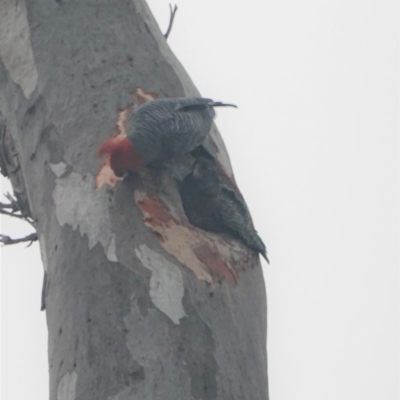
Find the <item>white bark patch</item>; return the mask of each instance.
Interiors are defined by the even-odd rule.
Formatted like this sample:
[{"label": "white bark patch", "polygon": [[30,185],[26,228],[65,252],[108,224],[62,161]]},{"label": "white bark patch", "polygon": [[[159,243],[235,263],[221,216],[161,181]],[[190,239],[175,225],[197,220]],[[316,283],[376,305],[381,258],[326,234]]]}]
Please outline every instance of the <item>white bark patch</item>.
[{"label": "white bark patch", "polygon": [[116,235],[112,234],[110,242],[106,250],[106,255],[109,261],[118,262],[117,255],[116,255],[115,236]]},{"label": "white bark patch", "polygon": [[60,177],[66,172],[68,167],[66,163],[62,162],[61,162],[57,164],[48,163],[52,171],[58,178]]},{"label": "white bark patch", "polygon": [[75,400],[76,396],[76,391],[77,375],[75,371],[71,372],[68,372],[63,376],[58,385],[57,392],[57,400]]},{"label": "white bark patch", "polygon": [[[95,181],[92,175],[83,176],[77,173],[73,172],[64,177],[56,179],[56,186],[53,192],[53,198],[55,203],[57,219],[60,225],[71,225],[74,230],[78,228],[82,236],[86,233],[89,243],[89,249],[92,249],[99,241],[103,247],[106,255],[109,261],[118,262],[115,247],[115,235],[111,230],[111,226],[108,203],[105,193],[106,187],[96,190],[95,185]],[[61,167],[52,165],[52,171],[62,171]]]},{"label": "white bark patch", "polygon": [[39,242],[41,255],[43,266],[45,271],[47,272],[48,270],[48,264],[46,246],[45,237],[42,233],[39,238]]},{"label": "white bark patch", "polygon": [[0,0],[0,55],[13,81],[21,87],[26,98],[28,98],[34,90],[37,84],[38,76],[30,40],[30,32],[25,2],[21,0]]},{"label": "white bark patch", "polygon": [[139,249],[135,249],[136,254],[146,268],[152,271],[152,275],[150,281],[150,296],[154,305],[162,312],[170,318],[175,324],[179,324],[179,319],[186,316],[182,303],[182,299],[184,294],[183,278],[180,269],[175,265],[168,261],[163,257],[149,248],[145,245],[141,245]]}]

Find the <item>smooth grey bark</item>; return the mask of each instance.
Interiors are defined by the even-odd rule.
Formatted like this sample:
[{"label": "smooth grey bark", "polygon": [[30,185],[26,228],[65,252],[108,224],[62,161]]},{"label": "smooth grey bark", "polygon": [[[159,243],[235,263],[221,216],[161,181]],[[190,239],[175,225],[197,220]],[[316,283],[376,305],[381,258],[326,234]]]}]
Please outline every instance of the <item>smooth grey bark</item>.
[{"label": "smooth grey bark", "polygon": [[[268,400],[266,345],[266,298],[263,277],[258,258],[245,253],[243,246],[212,234],[203,234],[185,225],[176,185],[175,179],[188,171],[189,155],[156,172],[152,171],[128,178],[112,187],[95,188],[95,177],[101,164],[96,154],[100,143],[114,132],[118,109],[127,108],[132,102],[132,95],[138,88],[167,97],[199,95],[196,88],[170,50],[144,1],[113,0],[93,1],[36,0],[32,1],[1,0],[0,5],[0,110],[6,123],[8,137],[3,142],[3,153],[12,167],[8,172],[16,192],[26,198],[39,235],[43,263],[48,275],[46,293],[46,309],[49,333],[50,399],[107,399],[111,400],[136,399],[209,399]],[[152,229],[148,227],[161,215],[144,218],[145,199],[159,198],[174,218]],[[229,160],[218,132],[214,129],[205,147],[230,172]],[[233,252],[243,269],[228,264],[203,251],[208,245]],[[211,241],[188,253],[183,249],[174,254],[177,236],[180,241]],[[193,232],[193,237],[186,240],[181,232]]]}]

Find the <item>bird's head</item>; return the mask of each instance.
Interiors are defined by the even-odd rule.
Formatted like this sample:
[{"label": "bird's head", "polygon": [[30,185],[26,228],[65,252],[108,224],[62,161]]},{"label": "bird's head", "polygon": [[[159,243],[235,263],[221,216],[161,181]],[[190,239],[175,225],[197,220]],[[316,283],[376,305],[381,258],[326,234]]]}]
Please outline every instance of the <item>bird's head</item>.
[{"label": "bird's head", "polygon": [[193,178],[204,186],[205,190],[219,187],[219,179],[217,173],[215,164],[212,161],[205,158],[199,158],[194,165],[192,170],[192,174]]},{"label": "bird's head", "polygon": [[99,149],[98,154],[101,157],[105,156],[109,158],[110,167],[111,167],[115,175],[119,177],[123,176],[128,171],[137,171],[142,167],[144,162],[143,158],[131,141],[126,137],[121,139],[120,137],[115,136],[104,141]]}]

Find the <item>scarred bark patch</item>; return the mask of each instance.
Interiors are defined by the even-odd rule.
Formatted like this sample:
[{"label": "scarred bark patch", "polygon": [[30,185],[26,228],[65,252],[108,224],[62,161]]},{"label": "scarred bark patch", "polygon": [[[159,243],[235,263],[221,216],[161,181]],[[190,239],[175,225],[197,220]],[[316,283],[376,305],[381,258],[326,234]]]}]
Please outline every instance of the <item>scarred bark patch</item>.
[{"label": "scarred bark patch", "polygon": [[201,246],[193,248],[194,253],[201,262],[206,265],[211,265],[214,272],[219,276],[226,279],[230,282],[236,284],[237,277],[233,270],[227,267],[227,263],[220,254],[215,252],[211,247],[206,244],[199,245]]},{"label": "scarred bark patch", "polygon": [[234,257],[238,253],[233,250],[234,245],[230,246],[221,238],[219,238],[215,235],[204,232],[192,226],[185,222],[179,222],[175,220],[165,205],[160,201],[149,196],[144,192],[140,190],[135,190],[134,197],[136,203],[143,213],[145,224],[155,233],[164,249],[174,256],[183,264],[193,271],[198,279],[212,283],[212,274],[214,274],[219,278],[226,279],[232,284],[236,284],[237,280],[237,274],[233,266],[235,264],[240,268],[243,260],[235,260]]}]

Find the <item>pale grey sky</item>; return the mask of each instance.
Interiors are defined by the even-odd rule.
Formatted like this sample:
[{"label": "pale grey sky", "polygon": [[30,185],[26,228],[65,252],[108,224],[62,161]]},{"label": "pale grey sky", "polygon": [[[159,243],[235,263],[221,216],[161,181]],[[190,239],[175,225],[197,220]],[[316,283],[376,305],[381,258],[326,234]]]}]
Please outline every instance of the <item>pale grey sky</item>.
[{"label": "pale grey sky", "polygon": [[[179,10],[168,42],[202,94],[213,99],[236,103],[240,109],[219,113],[217,123],[229,152],[237,182],[247,201],[257,228],[268,247],[271,266],[263,264],[268,294],[268,346],[270,393],[271,400],[398,400],[399,394],[399,166],[398,110],[399,98],[398,5],[397,1],[309,0],[263,1],[185,0],[177,3]],[[23,245],[2,249],[2,354],[3,399],[47,399],[47,338],[44,313],[39,312],[42,270],[37,244],[26,250]],[[163,32],[168,24],[169,0],[150,0],[150,5]],[[22,228],[4,219],[2,232],[18,237]]]}]

